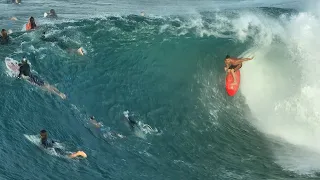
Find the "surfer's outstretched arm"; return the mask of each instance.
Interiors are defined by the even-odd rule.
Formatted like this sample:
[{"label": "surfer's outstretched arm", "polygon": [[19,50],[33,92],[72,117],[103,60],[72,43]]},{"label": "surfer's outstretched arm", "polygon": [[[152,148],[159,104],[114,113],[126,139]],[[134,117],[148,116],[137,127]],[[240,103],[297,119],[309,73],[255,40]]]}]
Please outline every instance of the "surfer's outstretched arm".
[{"label": "surfer's outstretched arm", "polygon": [[250,58],[240,58],[239,60],[243,62],[246,61],[252,60],[254,57]]}]

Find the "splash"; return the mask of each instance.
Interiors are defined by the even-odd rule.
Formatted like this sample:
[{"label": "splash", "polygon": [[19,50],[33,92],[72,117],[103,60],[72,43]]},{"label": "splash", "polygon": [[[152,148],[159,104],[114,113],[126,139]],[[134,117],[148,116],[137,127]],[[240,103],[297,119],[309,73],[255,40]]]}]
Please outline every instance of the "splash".
[{"label": "splash", "polygon": [[[259,130],[271,136],[280,138],[281,140],[290,144],[292,150],[290,154],[282,148],[272,147],[278,163],[287,169],[295,171],[299,173],[310,173],[315,170],[320,170],[320,164],[318,160],[310,164],[308,159],[315,158],[319,160],[320,148],[318,141],[320,137],[320,126],[319,79],[320,72],[317,70],[320,65],[318,58],[320,54],[318,50],[319,40],[320,21],[317,17],[310,13],[299,13],[299,14],[288,16],[283,15],[277,19],[266,17],[272,19],[270,24],[255,26],[259,32],[263,32],[268,34],[262,35],[258,33],[252,37],[259,40],[260,44],[267,44],[268,46],[263,45],[258,48],[254,47],[241,55],[245,56],[249,53],[254,53],[256,56],[254,61],[245,64],[242,71],[242,77],[241,92],[245,97],[251,113],[257,118],[252,122]],[[287,143],[281,145],[289,148]],[[262,29],[268,29],[268,32]]]}]

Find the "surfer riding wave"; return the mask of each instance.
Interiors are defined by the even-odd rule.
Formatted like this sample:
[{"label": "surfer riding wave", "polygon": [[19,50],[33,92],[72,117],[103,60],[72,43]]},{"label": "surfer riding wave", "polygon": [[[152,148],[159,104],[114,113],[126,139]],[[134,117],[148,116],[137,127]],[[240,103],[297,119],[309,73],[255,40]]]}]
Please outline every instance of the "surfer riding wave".
[{"label": "surfer riding wave", "polygon": [[230,72],[231,73],[233,77],[233,81],[232,85],[238,84],[237,83],[235,73],[237,71],[242,67],[242,63],[246,61],[252,60],[253,58],[254,57],[250,58],[238,58],[230,57],[228,54],[225,59],[225,65],[224,70],[228,73]]}]

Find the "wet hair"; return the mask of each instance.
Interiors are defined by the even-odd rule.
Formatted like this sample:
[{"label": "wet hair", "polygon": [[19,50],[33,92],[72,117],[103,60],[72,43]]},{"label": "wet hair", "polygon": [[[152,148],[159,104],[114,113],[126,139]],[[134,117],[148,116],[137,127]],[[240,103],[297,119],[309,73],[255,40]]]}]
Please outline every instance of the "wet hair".
[{"label": "wet hair", "polygon": [[7,35],[6,30],[4,29],[1,30],[1,35],[4,37],[8,36]]},{"label": "wet hair", "polygon": [[35,29],[36,27],[35,21],[34,17],[30,17],[29,22],[30,20],[31,25],[31,29]]},{"label": "wet hair", "polygon": [[90,116],[90,119],[93,120],[96,118],[94,116]]},{"label": "wet hair", "polygon": [[55,10],[53,9],[51,9],[50,12],[51,14],[55,14]]},{"label": "wet hair", "polygon": [[227,54],[225,58],[226,59],[230,58],[229,54],[228,56]]},{"label": "wet hair", "polygon": [[26,57],[23,57],[22,62],[23,63],[27,63],[27,61]]},{"label": "wet hair", "polygon": [[41,134],[47,133],[47,131],[43,129],[43,130],[40,131]]}]

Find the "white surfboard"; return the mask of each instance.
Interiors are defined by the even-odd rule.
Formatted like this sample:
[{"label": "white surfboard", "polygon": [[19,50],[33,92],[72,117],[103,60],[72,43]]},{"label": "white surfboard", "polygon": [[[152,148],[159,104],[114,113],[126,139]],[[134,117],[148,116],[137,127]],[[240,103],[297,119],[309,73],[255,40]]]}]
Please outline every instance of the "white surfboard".
[{"label": "white surfboard", "polygon": [[5,59],[5,63],[8,70],[10,74],[10,75],[15,76],[15,77],[19,75],[19,68],[18,61],[14,60],[14,59],[6,57]]},{"label": "white surfboard", "polygon": [[[39,136],[37,135],[30,135],[24,134],[25,138],[33,144],[37,146],[41,149],[45,151],[46,152],[51,155],[63,157],[63,156],[57,153],[54,148],[46,148],[46,149],[41,146],[41,140]],[[55,143],[55,147],[57,147],[61,149],[65,149],[64,148],[60,143]]]}]

